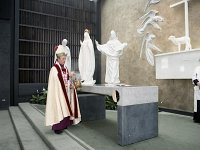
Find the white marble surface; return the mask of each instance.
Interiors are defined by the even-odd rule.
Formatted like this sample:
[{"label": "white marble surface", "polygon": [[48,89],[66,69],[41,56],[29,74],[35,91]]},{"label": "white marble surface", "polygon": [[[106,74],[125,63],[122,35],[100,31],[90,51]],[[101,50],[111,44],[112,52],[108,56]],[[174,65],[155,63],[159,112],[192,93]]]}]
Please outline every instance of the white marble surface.
[{"label": "white marble surface", "polygon": [[175,52],[160,54],[155,55],[156,71],[156,79],[191,79],[192,77],[193,72],[196,67],[200,65],[200,49],[194,49],[190,51]]},{"label": "white marble surface", "polygon": [[82,86],[82,89],[81,87],[80,91],[85,92],[100,94],[105,95],[110,95],[111,97],[113,89],[114,90],[116,90],[119,92],[120,98],[117,104],[117,105],[122,106],[134,105],[139,104],[143,104],[147,103],[158,102],[158,87],[156,86],[113,86],[113,87],[102,85],[95,85],[93,86]]}]

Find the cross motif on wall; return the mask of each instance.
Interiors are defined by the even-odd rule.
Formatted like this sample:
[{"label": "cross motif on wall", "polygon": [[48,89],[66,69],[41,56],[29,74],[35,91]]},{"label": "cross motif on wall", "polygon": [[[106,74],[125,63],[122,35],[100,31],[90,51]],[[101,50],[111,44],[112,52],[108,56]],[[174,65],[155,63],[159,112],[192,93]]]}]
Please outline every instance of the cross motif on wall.
[{"label": "cross motif on wall", "polygon": [[184,3],[185,13],[185,36],[188,37],[189,37],[189,27],[188,14],[188,1],[190,0],[183,0],[174,4],[170,5],[170,8],[172,8],[176,6]]}]

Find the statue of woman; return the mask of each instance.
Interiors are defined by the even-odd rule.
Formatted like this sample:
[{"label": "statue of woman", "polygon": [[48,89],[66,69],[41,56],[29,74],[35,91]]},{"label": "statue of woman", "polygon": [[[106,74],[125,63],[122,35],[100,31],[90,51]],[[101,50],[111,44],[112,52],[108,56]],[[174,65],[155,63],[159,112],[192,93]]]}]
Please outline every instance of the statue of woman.
[{"label": "statue of woman", "polygon": [[95,85],[93,84],[97,81],[92,79],[94,78],[93,77],[95,68],[95,60],[94,49],[93,44],[91,38],[90,40],[89,30],[86,29],[84,32],[84,42],[80,41],[81,46],[79,56],[79,69],[82,82],[82,85]]},{"label": "statue of woman", "polygon": [[116,34],[112,29],[111,34],[109,41],[105,44],[101,45],[96,41],[97,49],[102,53],[106,55],[106,69],[105,82],[109,85],[119,84],[120,83],[119,76],[119,57],[123,54],[123,50],[127,45],[127,43],[121,43],[118,39],[117,35]]}]

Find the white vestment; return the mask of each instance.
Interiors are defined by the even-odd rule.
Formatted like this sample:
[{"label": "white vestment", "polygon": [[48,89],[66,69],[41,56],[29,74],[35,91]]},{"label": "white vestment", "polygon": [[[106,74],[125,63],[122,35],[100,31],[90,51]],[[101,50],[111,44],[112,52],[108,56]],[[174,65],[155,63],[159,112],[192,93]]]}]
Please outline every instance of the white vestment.
[{"label": "white vestment", "polygon": [[[194,112],[197,112],[197,100],[200,100],[200,91],[199,86],[194,86]],[[196,67],[194,72],[192,78],[193,81],[197,79],[199,82],[200,80],[200,66],[198,67]]]},{"label": "white vestment", "polygon": [[79,69],[82,82],[83,81],[82,85],[94,85],[95,81],[93,78],[95,67],[95,60],[94,49],[93,45],[92,40],[91,40],[88,32],[85,32],[84,35],[84,40],[85,41],[81,42],[81,46],[79,56],[78,65],[79,63]]},{"label": "white vestment", "polygon": [[[68,117],[70,116],[70,120],[73,120],[73,124],[76,124],[80,122],[81,121],[81,117],[79,105],[77,97],[78,97],[76,91],[74,93],[74,89],[69,91],[69,88],[65,87],[64,90],[66,90],[67,94],[68,94],[69,102],[70,105],[68,108],[68,106],[66,100],[61,83],[58,76],[58,72],[55,66],[53,66],[50,71],[48,85],[48,90],[46,106],[45,119],[45,125],[47,126],[51,126],[58,123],[66,117]],[[78,113],[78,117],[74,117],[75,111],[76,109]],[[69,107],[71,108],[72,113],[70,115],[70,112]],[[59,68],[60,69],[61,69],[60,65]],[[76,100],[76,104],[75,102]]]}]

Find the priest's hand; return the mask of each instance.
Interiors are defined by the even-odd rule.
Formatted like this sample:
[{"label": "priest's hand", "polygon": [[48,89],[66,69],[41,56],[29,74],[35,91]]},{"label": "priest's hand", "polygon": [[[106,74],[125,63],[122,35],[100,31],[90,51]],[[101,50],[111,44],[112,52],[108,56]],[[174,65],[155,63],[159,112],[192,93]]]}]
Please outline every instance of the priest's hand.
[{"label": "priest's hand", "polygon": [[75,72],[73,72],[73,71],[69,73],[70,78],[71,77],[76,75]]},{"label": "priest's hand", "polygon": [[75,87],[73,83],[70,84],[70,89],[75,89]]}]

